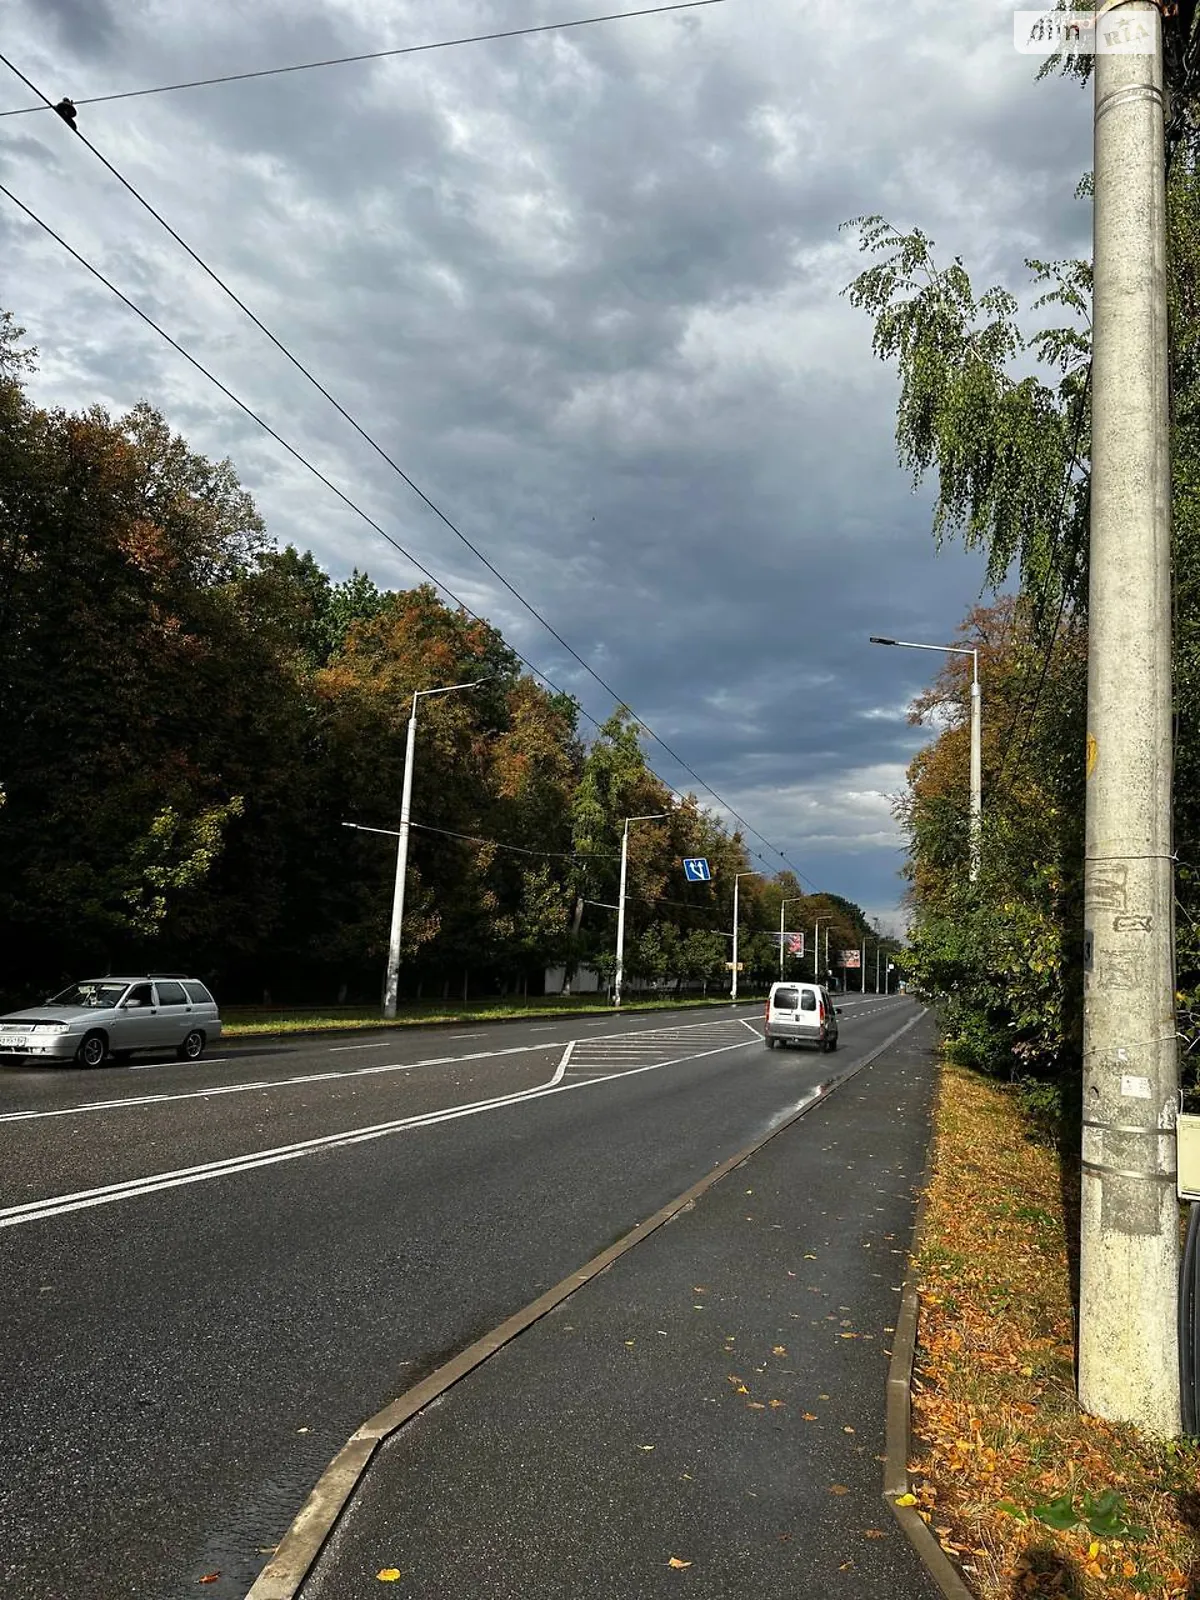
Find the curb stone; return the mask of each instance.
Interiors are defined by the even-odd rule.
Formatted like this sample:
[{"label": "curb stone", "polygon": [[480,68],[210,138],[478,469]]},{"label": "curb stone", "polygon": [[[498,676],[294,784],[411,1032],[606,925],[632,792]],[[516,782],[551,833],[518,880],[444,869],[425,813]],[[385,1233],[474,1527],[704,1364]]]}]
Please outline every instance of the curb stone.
[{"label": "curb stone", "polygon": [[921,1247],[926,1228],[928,1187],[932,1172],[935,1135],[931,1134],[913,1233],[913,1247],[905,1277],[887,1382],[885,1462],[883,1495],[905,1537],[946,1600],[975,1600],[974,1594],[915,1507],[898,1505],[897,1499],[910,1493],[908,1466],[911,1448],[911,1392],[919,1323],[919,1296],[914,1263]]}]

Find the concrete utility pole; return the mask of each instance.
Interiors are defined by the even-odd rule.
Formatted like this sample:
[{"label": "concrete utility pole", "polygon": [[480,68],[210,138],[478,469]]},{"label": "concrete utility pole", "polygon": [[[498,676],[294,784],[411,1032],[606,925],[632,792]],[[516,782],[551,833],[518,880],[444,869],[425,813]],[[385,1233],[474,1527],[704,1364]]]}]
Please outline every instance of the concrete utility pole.
[{"label": "concrete utility pole", "polygon": [[[1177,1331],[1179,1237],[1174,1130],[1178,1084],[1173,962],[1171,597],[1163,80],[1160,13],[1149,0],[1133,0],[1099,17],[1095,73],[1094,301],[1085,907],[1084,1046],[1079,1375],[1079,1401],[1087,1412],[1169,1439],[1181,1426]],[[1141,53],[1106,53],[1106,35],[1141,41]]]},{"label": "concrete utility pole", "polygon": [[629,835],[630,824],[638,822],[663,819],[669,814],[650,814],[625,819],[622,842],[618,904],[618,919],[613,1002],[618,1009],[621,1005],[624,973],[625,916]]},{"label": "concrete utility pole", "polygon": [[398,1005],[398,982],[410,828],[410,813],[414,766],[418,703],[420,699],[479,687],[483,682],[492,681],[488,678],[414,693],[408,725],[393,904],[385,985],[384,1016],[389,1019],[396,1018]]},{"label": "concrete utility pole", "polygon": [[779,974],[780,980],[784,979],[784,948],[785,926],[785,908],[792,903],[797,903],[805,897],[793,897],[781,900],[780,913],[780,936]]},{"label": "concrete utility pole", "polygon": [[899,640],[890,637],[870,636],[869,642],[878,645],[936,651],[943,653],[970,655],[972,659],[972,679],[970,693],[970,767],[969,786],[970,822],[969,826],[970,878],[973,883],[978,877],[981,854],[982,802],[981,730],[982,722],[981,699],[977,647],[938,646]]},{"label": "concrete utility pole", "polygon": [[[814,926],[813,958],[814,964],[813,980],[816,985],[821,983],[819,933],[821,922],[829,923],[831,917],[815,917]],[[826,932],[826,966],[828,959],[828,926]]]}]

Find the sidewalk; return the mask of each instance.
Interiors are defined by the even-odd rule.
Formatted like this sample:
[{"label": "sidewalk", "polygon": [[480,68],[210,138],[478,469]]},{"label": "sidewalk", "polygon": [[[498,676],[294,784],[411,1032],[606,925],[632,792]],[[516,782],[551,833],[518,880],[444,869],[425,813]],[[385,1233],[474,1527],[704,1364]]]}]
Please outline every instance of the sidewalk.
[{"label": "sidewalk", "polygon": [[[927,1140],[936,1067],[933,1023],[926,1017],[885,1054],[601,1275],[471,1374],[383,1446],[302,1591],[303,1600],[338,1600],[383,1593],[454,1600],[640,1600],[669,1595],[768,1600],[823,1600],[827,1597],[934,1600],[937,1592],[882,1499],[886,1375]],[[399,1568],[393,1588],[381,1588],[377,1573]]]}]

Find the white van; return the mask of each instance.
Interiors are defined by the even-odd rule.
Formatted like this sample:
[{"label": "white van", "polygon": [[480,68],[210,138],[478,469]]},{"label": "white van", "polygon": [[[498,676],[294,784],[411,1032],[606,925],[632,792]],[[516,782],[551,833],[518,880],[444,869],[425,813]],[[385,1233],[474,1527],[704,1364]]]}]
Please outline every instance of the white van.
[{"label": "white van", "polygon": [[764,1022],[764,1038],[767,1049],[774,1049],[778,1043],[810,1043],[825,1051],[835,1051],[838,1046],[838,1015],[841,1009],[835,1007],[827,989],[816,984],[799,982],[779,982],[772,985],[767,1001]]}]

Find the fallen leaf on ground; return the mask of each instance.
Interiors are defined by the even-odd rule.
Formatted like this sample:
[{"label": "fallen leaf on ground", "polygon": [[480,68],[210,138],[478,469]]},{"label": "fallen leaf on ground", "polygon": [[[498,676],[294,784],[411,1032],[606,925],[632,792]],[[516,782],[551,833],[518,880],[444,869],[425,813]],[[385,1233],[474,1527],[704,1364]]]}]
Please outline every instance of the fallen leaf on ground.
[{"label": "fallen leaf on ground", "polygon": [[389,1567],[380,1570],[376,1575],[379,1581],[388,1582],[393,1582],[400,1579],[401,1573],[399,1569],[393,1567]]},{"label": "fallen leaf on ground", "polygon": [[917,1502],[916,1496],[910,1493],[906,1493],[895,1498],[895,1504],[899,1506],[914,1506]]},{"label": "fallen leaf on ground", "polygon": [[786,1356],[787,1353],[786,1348],[781,1345],[776,1345],[772,1350],[772,1354],[776,1356]]},{"label": "fallen leaf on ground", "polygon": [[642,1444],[637,1447],[643,1451],[651,1451],[655,1449],[655,1444]]},{"label": "fallen leaf on ground", "polygon": [[206,1574],[200,1577],[199,1582],[206,1585],[214,1583],[218,1581],[221,1575],[219,1571]]},{"label": "fallen leaf on ground", "polygon": [[690,1567],[693,1563],[689,1560],[684,1560],[675,1556],[671,1556],[667,1564],[670,1568],[679,1569],[684,1569]]},{"label": "fallen leaf on ground", "polygon": [[747,1409],[766,1409],[764,1403],[751,1401],[747,1405]]},{"label": "fallen leaf on ground", "polygon": [[830,1492],[835,1495],[842,1496],[851,1492],[847,1486],[839,1484],[834,1484],[830,1486]]},{"label": "fallen leaf on ground", "polygon": [[818,1420],[817,1415],[809,1412],[802,1413],[802,1420],[809,1421]]},{"label": "fallen leaf on ground", "polygon": [[842,1431],[847,1434],[853,1435],[855,1433],[855,1429],[853,1427],[846,1425],[848,1426],[844,1426]]},{"label": "fallen leaf on ground", "polygon": [[876,1528],[869,1528],[863,1531],[865,1537],[874,1540],[883,1539],[888,1536],[884,1531]]}]

